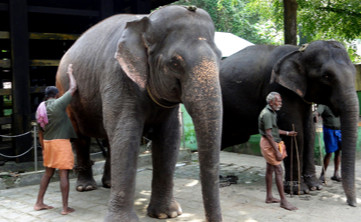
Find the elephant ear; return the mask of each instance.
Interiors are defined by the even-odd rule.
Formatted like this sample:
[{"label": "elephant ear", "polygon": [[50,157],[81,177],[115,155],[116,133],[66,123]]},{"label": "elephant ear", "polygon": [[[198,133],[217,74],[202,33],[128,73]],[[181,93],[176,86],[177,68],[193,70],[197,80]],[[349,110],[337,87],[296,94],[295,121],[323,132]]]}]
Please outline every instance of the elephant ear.
[{"label": "elephant ear", "polygon": [[302,98],[304,98],[307,88],[307,82],[306,73],[301,63],[301,57],[303,52],[307,46],[302,46],[299,50],[291,52],[280,59],[274,66],[272,72],[271,79],[271,83],[276,82],[285,87],[291,90],[297,94]]},{"label": "elephant ear", "polygon": [[128,21],[126,25],[123,33],[118,43],[118,48],[115,57],[118,61],[121,67],[129,78],[133,81],[140,87],[143,89],[145,89],[147,78],[149,72],[148,63],[147,49],[144,41],[143,40],[143,34],[146,30],[148,26],[150,18],[146,17],[141,18],[141,19],[129,22]]}]

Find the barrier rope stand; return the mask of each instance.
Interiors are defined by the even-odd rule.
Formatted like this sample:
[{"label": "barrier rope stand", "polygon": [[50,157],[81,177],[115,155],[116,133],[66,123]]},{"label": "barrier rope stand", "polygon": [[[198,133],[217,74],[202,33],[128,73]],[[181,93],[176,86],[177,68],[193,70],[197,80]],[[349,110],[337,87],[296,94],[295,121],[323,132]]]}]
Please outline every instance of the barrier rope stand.
[{"label": "barrier rope stand", "polygon": [[34,142],[33,147],[35,147],[34,150],[34,171],[38,171],[37,162],[38,162],[37,157],[37,133],[36,135],[37,131],[37,124],[36,122],[32,122],[31,124],[33,127],[33,138]]},{"label": "barrier rope stand", "polygon": [[11,156],[0,153],[0,156],[7,158],[17,158],[25,155],[33,149],[34,149],[34,170],[36,171],[38,170],[37,163],[37,139],[36,135],[37,129],[36,131],[37,124],[34,122],[32,122],[33,130],[22,134],[12,136],[6,135],[0,135],[0,137],[5,138],[15,138],[24,136],[29,134],[33,132],[34,133],[33,138],[34,139],[33,146],[28,149],[28,150],[21,154],[13,156]]}]

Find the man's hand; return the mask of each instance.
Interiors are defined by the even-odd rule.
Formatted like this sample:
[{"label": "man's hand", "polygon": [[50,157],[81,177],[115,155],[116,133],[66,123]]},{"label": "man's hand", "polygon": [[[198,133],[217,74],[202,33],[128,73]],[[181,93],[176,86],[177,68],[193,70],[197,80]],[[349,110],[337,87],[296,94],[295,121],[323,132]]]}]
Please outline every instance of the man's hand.
[{"label": "man's hand", "polygon": [[276,160],[278,161],[282,161],[283,160],[283,156],[282,155],[277,148],[276,153]]},{"label": "man's hand", "polygon": [[72,64],[69,64],[68,66],[67,73],[70,81],[69,84],[69,90],[73,96],[74,93],[77,89],[77,84],[75,79],[73,75],[73,71]]},{"label": "man's hand", "polygon": [[288,134],[288,136],[297,136],[297,132],[295,131],[289,131]]}]

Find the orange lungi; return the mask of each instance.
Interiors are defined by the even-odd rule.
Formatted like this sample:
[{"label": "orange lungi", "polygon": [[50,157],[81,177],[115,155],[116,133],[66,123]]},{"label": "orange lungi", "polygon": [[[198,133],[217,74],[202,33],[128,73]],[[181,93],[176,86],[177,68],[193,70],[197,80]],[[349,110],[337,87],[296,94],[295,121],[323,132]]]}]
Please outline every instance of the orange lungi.
[{"label": "orange lungi", "polygon": [[45,167],[61,169],[73,169],[74,163],[74,156],[72,151],[72,147],[69,139],[55,139],[53,140],[43,140],[44,147],[43,150],[43,164]]},{"label": "orange lungi", "polygon": [[[273,147],[268,140],[263,135],[260,142],[261,152],[263,156],[269,164],[273,165],[277,165],[281,164],[282,161],[278,161],[276,158],[276,152]],[[279,151],[281,152],[283,159],[286,157],[287,157],[287,153],[285,145],[283,141],[282,140],[279,144],[278,142]]]}]

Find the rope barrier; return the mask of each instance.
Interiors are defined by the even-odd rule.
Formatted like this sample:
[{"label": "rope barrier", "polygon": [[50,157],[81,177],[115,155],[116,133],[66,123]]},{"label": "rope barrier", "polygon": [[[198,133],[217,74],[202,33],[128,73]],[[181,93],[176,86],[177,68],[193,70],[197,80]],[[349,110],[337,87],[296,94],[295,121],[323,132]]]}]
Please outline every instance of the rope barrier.
[{"label": "rope barrier", "polygon": [[[37,145],[37,136],[36,138],[37,130],[37,125],[36,123],[32,123],[33,127],[34,125],[34,130],[21,134],[13,136],[4,135],[0,135],[0,137],[7,138],[14,138],[24,136],[30,133],[34,133],[33,138],[34,138],[34,142],[33,146],[28,149],[28,150],[21,154],[15,156],[11,156],[0,153],[0,156],[6,158],[17,158],[25,155],[31,151],[33,148],[34,150],[34,170],[37,171],[38,167],[37,168],[38,163],[37,154],[37,149],[34,149],[34,147],[38,148],[40,147],[41,149],[41,146]],[[103,153],[104,150],[101,150],[103,151],[96,153],[92,153],[94,154]]]},{"label": "rope barrier", "polygon": [[20,137],[26,135],[30,133],[32,133],[32,131],[27,132],[22,134],[12,136],[4,135],[0,135],[0,137],[7,138],[13,138]]},{"label": "rope barrier", "polygon": [[[35,147],[33,146],[28,149],[28,150],[21,154],[14,156],[10,156],[0,153],[0,156],[7,158],[17,158],[23,156],[29,152]],[[12,136],[4,135],[0,135],[0,137],[7,138],[15,138],[19,137],[24,136],[33,132],[34,131],[30,131],[22,134]]]},{"label": "rope barrier", "polygon": [[33,146],[28,149],[28,150],[21,154],[15,156],[11,156],[5,155],[1,153],[0,152],[0,156],[7,158],[17,158],[23,156],[32,150],[34,147]]}]

